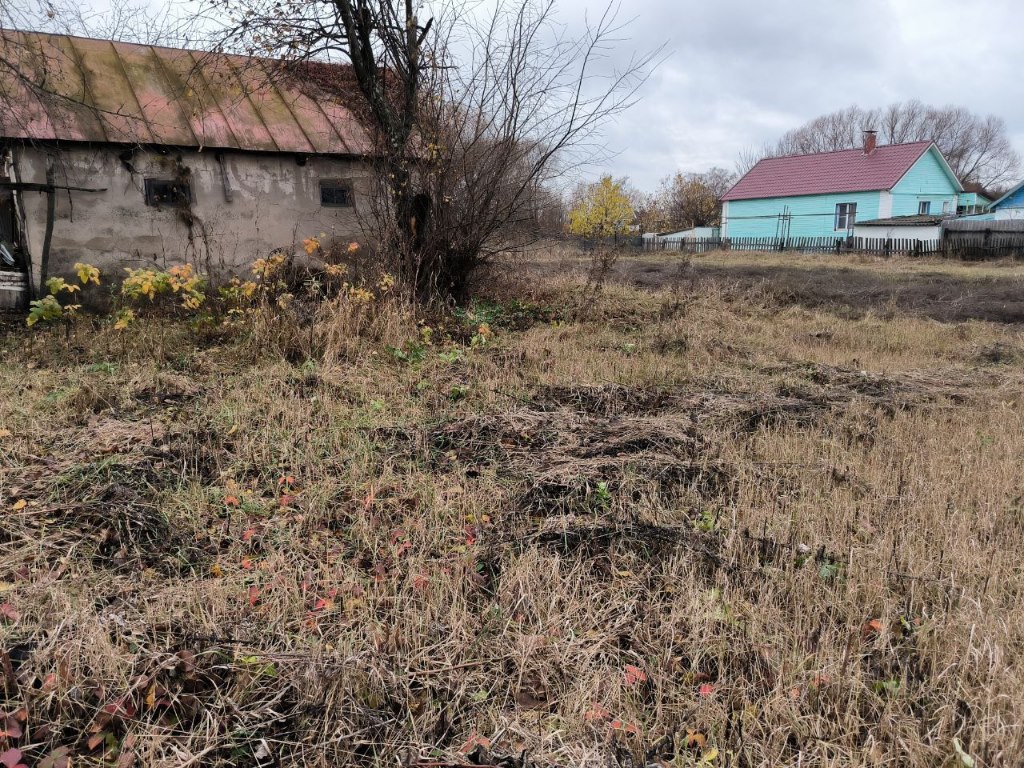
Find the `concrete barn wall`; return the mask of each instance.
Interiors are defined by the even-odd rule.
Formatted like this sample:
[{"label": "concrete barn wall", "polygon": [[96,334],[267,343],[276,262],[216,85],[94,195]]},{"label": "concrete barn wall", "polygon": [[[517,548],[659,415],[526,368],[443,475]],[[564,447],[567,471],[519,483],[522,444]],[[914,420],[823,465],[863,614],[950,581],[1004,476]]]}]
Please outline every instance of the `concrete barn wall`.
[{"label": "concrete barn wall", "polygon": [[[23,146],[16,151],[19,181],[42,183],[46,180],[47,154],[53,155],[56,185],[106,189],[102,192],[58,190],[49,263],[49,275],[69,274],[75,261],[88,262],[113,275],[123,276],[123,268],[192,262],[215,277],[238,272],[276,248],[299,249],[304,238],[325,233],[328,239],[359,240],[362,236],[357,210],[364,209],[370,169],[363,162],[338,158],[310,157],[300,166],[292,155],[227,152],[221,154],[232,199],[228,202],[220,164],[214,151],[180,150],[165,154],[137,149],[125,163],[118,157],[125,149],[117,146],[67,147]],[[144,185],[145,178],[173,179],[181,166],[189,169],[193,202],[188,212],[173,207],[155,208],[145,204]],[[24,191],[22,198],[26,222],[26,238],[37,285],[46,223],[46,193]],[[320,199],[320,180],[340,180],[352,186],[354,207],[322,207]]]}]

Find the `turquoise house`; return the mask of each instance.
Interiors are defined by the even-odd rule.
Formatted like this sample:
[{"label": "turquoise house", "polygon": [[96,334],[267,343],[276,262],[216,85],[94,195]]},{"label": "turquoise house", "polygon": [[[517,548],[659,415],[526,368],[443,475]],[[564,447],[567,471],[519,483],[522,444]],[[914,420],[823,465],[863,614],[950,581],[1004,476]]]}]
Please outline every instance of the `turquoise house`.
[{"label": "turquoise house", "polygon": [[934,143],[922,142],[877,146],[874,132],[866,132],[863,148],[815,154],[768,158],[760,161],[723,196],[722,238],[844,238],[852,236],[856,222],[914,215],[955,215],[963,187]]}]

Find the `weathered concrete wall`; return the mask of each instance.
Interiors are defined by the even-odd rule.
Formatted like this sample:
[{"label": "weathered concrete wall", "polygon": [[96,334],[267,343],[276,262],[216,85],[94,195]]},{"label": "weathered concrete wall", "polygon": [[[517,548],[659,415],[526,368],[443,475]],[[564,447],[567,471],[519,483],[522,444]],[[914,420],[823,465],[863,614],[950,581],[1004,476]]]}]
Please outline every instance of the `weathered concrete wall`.
[{"label": "weathered concrete wall", "polygon": [[[301,166],[294,156],[220,152],[230,190],[230,203],[216,151],[180,150],[164,154],[136,149],[126,161],[121,160],[122,147],[70,147],[24,146],[14,150],[19,182],[46,183],[47,155],[52,157],[56,185],[106,189],[102,192],[58,190],[49,260],[49,275],[67,274],[76,261],[88,262],[121,277],[124,267],[150,265],[166,266],[185,261],[196,263],[202,271],[218,276],[238,271],[278,247],[300,250],[302,239],[323,233],[330,239],[362,240],[359,214],[365,207],[370,169],[361,161],[309,156]],[[175,179],[181,168],[188,168],[193,200],[189,210],[146,206],[144,190],[145,178]],[[37,286],[46,225],[47,194],[40,192],[25,192],[21,195],[26,219],[26,238]],[[320,180],[345,180],[353,190],[353,207],[321,207]]]}]

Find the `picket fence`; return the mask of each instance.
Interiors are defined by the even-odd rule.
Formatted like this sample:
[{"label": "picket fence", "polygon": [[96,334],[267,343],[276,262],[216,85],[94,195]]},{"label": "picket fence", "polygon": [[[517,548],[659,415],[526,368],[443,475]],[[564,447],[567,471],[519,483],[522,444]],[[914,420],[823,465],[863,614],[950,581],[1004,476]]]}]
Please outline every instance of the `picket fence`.
[{"label": "picket fence", "polygon": [[805,253],[862,253],[884,256],[938,256],[968,260],[1000,258],[1024,258],[1024,232],[982,233],[949,233],[941,239],[923,240],[904,238],[866,238],[860,237],[838,238],[831,237],[809,238],[664,238],[643,241],[643,249],[649,251],[675,251],[698,254],[721,250],[742,251],[793,251]]}]

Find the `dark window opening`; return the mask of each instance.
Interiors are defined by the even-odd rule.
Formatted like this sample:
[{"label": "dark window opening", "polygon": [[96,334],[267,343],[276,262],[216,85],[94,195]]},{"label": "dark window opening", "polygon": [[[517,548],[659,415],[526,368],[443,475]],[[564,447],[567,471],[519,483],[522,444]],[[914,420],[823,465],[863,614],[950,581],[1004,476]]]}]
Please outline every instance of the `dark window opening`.
[{"label": "dark window opening", "polygon": [[348,186],[340,182],[328,181],[320,181],[320,191],[321,205],[327,207],[347,207],[352,205],[351,191]]},{"label": "dark window opening", "polygon": [[855,224],[857,203],[841,203],[836,205],[835,218],[835,230],[838,231],[852,229]]},{"label": "dark window opening", "polygon": [[921,201],[919,204],[919,215],[929,215],[931,207],[931,201]]},{"label": "dark window opening", "polygon": [[146,205],[156,207],[186,207],[192,202],[191,190],[188,181],[183,180],[159,179],[146,178],[145,183],[145,199]]}]

